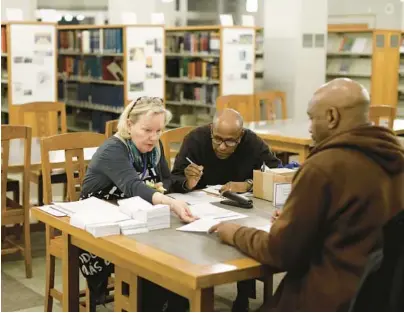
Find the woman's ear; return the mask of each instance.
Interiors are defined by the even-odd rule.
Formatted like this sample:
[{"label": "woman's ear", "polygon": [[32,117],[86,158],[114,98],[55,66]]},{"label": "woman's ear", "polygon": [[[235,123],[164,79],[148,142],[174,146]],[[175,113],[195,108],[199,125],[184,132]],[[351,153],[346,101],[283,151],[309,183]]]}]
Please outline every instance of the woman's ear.
[{"label": "woman's ear", "polygon": [[339,124],[340,118],[340,114],[337,108],[335,107],[331,107],[328,111],[327,109],[326,116],[328,125],[328,129],[335,129]]}]

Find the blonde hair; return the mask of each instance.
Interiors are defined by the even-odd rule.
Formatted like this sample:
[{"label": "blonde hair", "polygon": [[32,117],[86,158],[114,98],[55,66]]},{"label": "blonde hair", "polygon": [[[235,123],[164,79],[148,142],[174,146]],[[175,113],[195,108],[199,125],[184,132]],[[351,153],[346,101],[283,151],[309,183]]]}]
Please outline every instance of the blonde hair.
[{"label": "blonde hair", "polygon": [[120,117],[117,128],[117,133],[121,138],[126,139],[130,139],[130,135],[128,127],[128,120],[135,124],[139,120],[140,116],[145,114],[150,115],[155,114],[159,114],[163,113],[165,116],[165,126],[171,121],[172,117],[171,112],[165,109],[164,104],[162,99],[154,97],[141,97],[127,105]]}]

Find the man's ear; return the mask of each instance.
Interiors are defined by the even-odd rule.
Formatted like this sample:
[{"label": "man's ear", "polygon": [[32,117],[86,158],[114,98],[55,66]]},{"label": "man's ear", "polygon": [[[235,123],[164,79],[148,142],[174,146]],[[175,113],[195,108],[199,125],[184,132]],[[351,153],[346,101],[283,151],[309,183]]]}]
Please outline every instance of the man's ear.
[{"label": "man's ear", "polygon": [[335,107],[331,107],[326,113],[326,117],[328,125],[328,129],[335,129],[338,125],[340,121],[340,114],[337,108]]}]

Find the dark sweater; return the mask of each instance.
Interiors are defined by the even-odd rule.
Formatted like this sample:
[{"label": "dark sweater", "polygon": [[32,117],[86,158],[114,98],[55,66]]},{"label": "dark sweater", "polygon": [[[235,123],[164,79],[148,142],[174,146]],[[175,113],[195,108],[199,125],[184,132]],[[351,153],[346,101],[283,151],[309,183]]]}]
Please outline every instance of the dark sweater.
[{"label": "dark sweater", "polygon": [[184,170],[190,163],[186,160],[186,156],[195,163],[204,167],[203,174],[196,188],[197,189],[204,188],[208,185],[226,184],[228,181],[240,182],[253,178],[253,169],[259,169],[262,165],[264,161],[269,168],[275,168],[281,163],[270,150],[267,144],[251,130],[245,129],[244,134],[239,144],[233,154],[228,159],[219,159],[215,154],[212,145],[210,125],[207,125],[196,128],[185,137],[179,153],[176,157],[174,167],[172,172],[173,185],[172,189],[177,192],[187,192],[183,187],[185,180]]},{"label": "dark sweater", "polygon": [[[145,184],[141,179],[137,171],[134,167],[130,160],[128,147],[119,138],[112,136],[104,142],[104,144],[98,148],[89,165],[84,180],[81,195],[86,196],[93,193],[97,193],[103,190],[116,186],[120,192],[124,194],[123,198],[138,196],[151,203],[153,195],[156,191]],[[163,149],[160,143],[161,153],[160,160],[156,167],[157,176],[167,190],[171,189],[171,175],[165,158]]]}]

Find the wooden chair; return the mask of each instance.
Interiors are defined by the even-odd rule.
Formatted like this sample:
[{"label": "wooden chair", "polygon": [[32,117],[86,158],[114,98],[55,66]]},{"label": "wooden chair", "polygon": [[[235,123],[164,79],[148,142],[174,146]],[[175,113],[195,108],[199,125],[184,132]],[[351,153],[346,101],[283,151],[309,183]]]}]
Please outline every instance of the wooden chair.
[{"label": "wooden chair", "polygon": [[[261,105],[263,101],[265,115],[264,119],[267,120],[283,119],[287,119],[287,115],[286,96],[285,92],[279,91],[264,91],[260,92],[254,94],[254,101],[255,109],[254,107],[255,115],[255,121],[258,121],[262,119],[261,112]],[[280,115],[277,114],[277,106],[280,105],[281,111]]]},{"label": "wooden chair", "polygon": [[[24,256],[25,261],[26,277],[31,279],[32,275],[32,266],[31,245],[30,234],[29,205],[30,190],[29,189],[29,175],[31,163],[31,153],[32,131],[30,127],[22,126],[15,126],[3,125],[1,129],[2,164],[1,165],[1,206],[2,212],[1,225],[22,224],[24,231],[24,247],[6,236],[2,238],[2,242],[8,243],[11,247],[2,249],[2,255],[20,251]],[[24,139],[24,168],[22,184],[23,186],[22,191],[23,195],[22,200],[22,205],[18,202],[7,198],[7,179],[10,149],[10,139]]]},{"label": "wooden chair", "polygon": [[372,124],[378,126],[382,126],[387,127],[391,129],[393,129],[394,119],[395,121],[396,115],[396,107],[385,105],[371,105],[369,111],[369,118]]},{"label": "wooden chair", "polygon": [[182,127],[165,131],[162,135],[160,139],[161,139],[167,162],[169,169],[172,167],[171,160],[173,158],[177,155],[178,151],[179,150],[171,149],[171,144],[176,143],[182,144],[183,141],[185,136],[195,128],[194,126],[184,126],[186,127]]},{"label": "wooden chair", "polygon": [[243,118],[245,122],[250,122],[255,120],[254,95],[227,95],[225,96],[219,96],[216,100],[216,111],[220,111],[224,109],[229,108],[233,109],[239,112]]},{"label": "wooden chair", "polygon": [[[67,195],[69,201],[75,201],[79,200],[79,196],[86,169],[86,164],[84,158],[84,148],[99,147],[105,140],[105,135],[97,133],[87,132],[79,132],[75,133],[70,133],[55,135],[41,139],[41,151],[44,197],[45,205],[53,202],[51,183],[51,174],[53,168],[60,168],[61,165],[55,165],[50,163],[49,152],[60,150],[65,151],[65,163],[64,167],[66,171],[67,181]],[[55,266],[55,258],[62,259],[62,264],[67,261],[64,256],[61,236],[57,236],[54,228],[46,224],[46,279],[45,302],[45,311],[52,311],[53,301],[53,297],[61,302],[65,300],[62,293],[54,288]],[[80,310],[88,311],[90,309],[88,292],[81,292],[81,295],[87,295],[85,303],[81,303]]]},{"label": "wooden chair", "polygon": [[105,131],[105,136],[108,138],[115,134],[117,130],[118,122],[120,120],[111,120],[106,122]]},{"label": "wooden chair", "polygon": [[[34,102],[18,106],[19,117],[23,124],[32,127],[32,131],[33,137],[46,137],[67,132],[67,125],[65,104],[60,102]],[[42,174],[40,170],[38,171],[32,171],[30,178],[33,183],[37,184],[38,188],[38,204],[42,206],[43,201]],[[66,181],[66,174],[60,171],[52,173],[52,184],[65,183]]]}]

